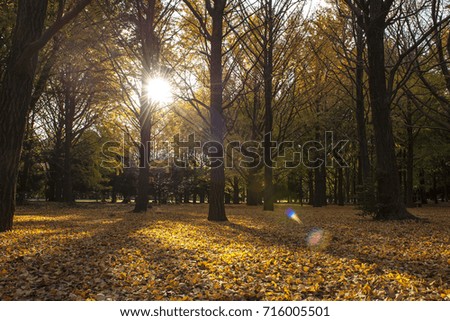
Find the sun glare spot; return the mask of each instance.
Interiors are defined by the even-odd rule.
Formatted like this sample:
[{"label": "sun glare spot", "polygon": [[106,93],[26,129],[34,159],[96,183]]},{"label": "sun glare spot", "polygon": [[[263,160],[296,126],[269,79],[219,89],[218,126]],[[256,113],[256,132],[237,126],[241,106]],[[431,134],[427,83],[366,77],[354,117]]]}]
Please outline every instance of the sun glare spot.
[{"label": "sun glare spot", "polygon": [[168,104],[173,101],[172,88],[170,84],[166,79],[160,77],[156,77],[148,80],[146,88],[148,99],[155,103],[162,104]]}]

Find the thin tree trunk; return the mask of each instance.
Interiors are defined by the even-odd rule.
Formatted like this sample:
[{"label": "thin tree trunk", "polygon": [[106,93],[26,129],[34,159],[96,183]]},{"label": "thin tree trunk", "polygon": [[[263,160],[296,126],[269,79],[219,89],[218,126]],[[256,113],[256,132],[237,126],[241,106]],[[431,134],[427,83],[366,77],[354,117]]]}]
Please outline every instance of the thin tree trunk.
[{"label": "thin tree trunk", "polygon": [[[73,193],[72,172],[72,152],[73,130],[73,126],[75,114],[75,102],[72,96],[71,88],[70,84],[66,83],[65,112],[65,123],[64,127],[65,131],[64,150],[64,164],[63,187],[63,199],[65,203],[74,203]],[[70,70],[69,73],[70,76]]]},{"label": "thin tree trunk", "polygon": [[350,173],[350,169],[348,168],[346,168],[345,171],[346,189],[346,199],[348,203],[351,203],[350,191],[351,187]]},{"label": "thin tree trunk", "polygon": [[321,179],[320,184],[321,182],[321,199],[320,199],[322,206],[327,206],[327,171],[325,166],[322,166],[321,170],[320,171]]},{"label": "thin tree trunk", "polygon": [[247,205],[250,206],[255,206],[259,205],[259,198],[260,200],[259,192],[259,188],[256,174],[254,169],[250,169],[249,172],[247,179]]},{"label": "thin tree trunk", "polygon": [[117,193],[115,183],[114,183],[112,187],[111,194],[111,203],[113,204],[117,203]]},{"label": "thin tree trunk", "polygon": [[314,188],[313,206],[316,207],[321,207],[323,206],[322,199],[322,181],[321,183],[322,178],[321,169],[317,167],[314,171],[314,184],[315,190]]},{"label": "thin tree trunk", "polygon": [[343,169],[344,168],[340,167],[338,169],[338,205],[340,206],[344,206],[345,204],[344,198],[343,181]]},{"label": "thin tree trunk", "polygon": [[413,196],[414,174],[414,137],[412,119],[410,100],[408,98],[408,103],[407,118],[406,122],[407,124],[407,141],[406,164],[406,184],[405,188],[406,194],[406,204],[409,208],[414,206]]},{"label": "thin tree trunk", "polygon": [[264,128],[265,133],[264,138],[264,211],[274,211],[274,197],[272,153],[271,146],[273,123],[272,97],[273,95],[273,46],[274,39],[273,38],[273,14],[272,1],[268,0],[266,4],[267,15],[266,20],[266,33],[264,39],[264,95],[265,105]]},{"label": "thin tree trunk", "polygon": [[22,170],[19,174],[19,182],[17,200],[17,204],[24,204],[26,201],[26,194],[28,191],[28,187],[29,175],[31,170],[32,164],[32,153],[33,143],[32,143],[34,131],[34,118],[35,114],[33,112],[29,119],[27,122],[25,137],[23,145],[23,149],[22,156],[23,166]]},{"label": "thin tree trunk", "polygon": [[239,178],[236,176],[234,176],[233,181],[233,202],[234,204],[238,204],[240,203],[239,194]]},{"label": "thin tree trunk", "polygon": [[303,206],[304,193],[303,186],[303,177],[304,176],[300,175],[299,180],[299,191],[298,189],[299,197],[299,201],[301,206]]},{"label": "thin tree trunk", "polygon": [[336,206],[338,203],[338,169],[336,169],[334,177],[333,192],[333,202]]},{"label": "thin tree trunk", "polygon": [[439,203],[438,198],[437,180],[437,174],[435,173],[433,173],[433,195],[434,203],[437,204]]},{"label": "thin tree trunk", "polygon": [[199,194],[199,202],[200,204],[204,204],[205,202],[205,192],[203,191],[202,190]]},{"label": "thin tree trunk", "polygon": [[[366,132],[365,107],[364,98],[364,59],[363,55],[364,51],[364,37],[362,29],[357,22],[356,29],[356,33],[355,37],[357,53],[356,62],[355,78],[356,92],[356,118],[358,138],[359,147],[360,169],[361,185],[370,184],[370,168],[368,148]],[[357,19],[362,19],[362,17],[358,15]]]},{"label": "thin tree trunk", "polygon": [[141,112],[141,144],[139,149],[140,161],[139,168],[138,183],[137,187],[138,193],[136,199],[134,211],[135,213],[146,212],[149,205],[149,200],[148,191],[150,175],[149,166],[149,158],[150,152],[148,149],[150,145],[151,133],[151,122],[149,108],[149,104],[144,102],[143,110]]},{"label": "thin tree trunk", "polygon": [[422,169],[420,169],[419,174],[419,194],[421,204],[426,204],[428,203],[426,195],[426,190],[425,171]]},{"label": "thin tree trunk", "polygon": [[313,171],[314,170],[310,169],[308,171],[308,204],[310,205],[314,205],[314,178]]}]

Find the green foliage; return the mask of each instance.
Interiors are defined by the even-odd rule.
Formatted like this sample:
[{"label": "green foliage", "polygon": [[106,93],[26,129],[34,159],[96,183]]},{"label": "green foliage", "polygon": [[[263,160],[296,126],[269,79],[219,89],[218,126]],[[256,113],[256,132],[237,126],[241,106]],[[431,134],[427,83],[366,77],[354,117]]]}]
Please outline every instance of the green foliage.
[{"label": "green foliage", "polygon": [[86,131],[83,135],[79,142],[73,149],[73,178],[74,190],[81,193],[84,193],[92,191],[103,191],[107,189],[108,177],[113,169],[108,169],[101,166],[102,159],[101,154],[102,141],[98,134],[93,131]]}]

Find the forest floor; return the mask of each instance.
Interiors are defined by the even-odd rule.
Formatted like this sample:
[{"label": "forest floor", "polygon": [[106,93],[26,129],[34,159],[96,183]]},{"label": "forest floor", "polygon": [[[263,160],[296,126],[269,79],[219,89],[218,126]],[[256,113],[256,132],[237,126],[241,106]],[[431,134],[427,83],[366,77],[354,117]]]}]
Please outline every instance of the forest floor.
[{"label": "forest floor", "polygon": [[132,214],[130,205],[78,204],[75,208],[41,203],[18,208],[14,231],[0,234],[0,300],[450,300],[450,206],[412,209],[415,215],[430,220],[426,222],[377,222],[355,215],[357,211],[350,207],[331,206],[323,208],[293,206],[304,225],[288,219],[284,213],[288,205],[277,205],[275,213],[265,213],[259,208],[250,208],[243,205],[227,205],[227,213],[230,223],[213,223],[206,221],[207,205],[162,206],[153,208],[146,214]]}]

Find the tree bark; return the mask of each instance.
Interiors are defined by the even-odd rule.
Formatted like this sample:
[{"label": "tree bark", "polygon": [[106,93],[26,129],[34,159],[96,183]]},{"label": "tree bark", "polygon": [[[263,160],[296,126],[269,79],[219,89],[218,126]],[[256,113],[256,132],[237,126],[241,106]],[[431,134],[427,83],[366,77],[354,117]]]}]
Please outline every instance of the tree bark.
[{"label": "tree bark", "polygon": [[428,204],[427,196],[426,195],[426,188],[425,173],[424,169],[420,169],[419,174],[419,195],[421,204]]},{"label": "tree bark", "polygon": [[314,205],[314,182],[313,171],[314,170],[310,169],[308,171],[308,204],[310,205]]},{"label": "tree bark", "polygon": [[343,181],[344,177],[343,176],[343,169],[344,168],[340,167],[338,169],[338,193],[337,191],[338,197],[338,205],[340,206],[344,206],[345,204],[344,198]]},{"label": "tree bark", "polygon": [[[73,131],[73,127],[75,114],[76,104],[74,100],[72,95],[74,94],[71,89],[71,84],[67,83],[67,79],[63,80],[65,89],[65,101],[64,130],[65,134],[64,143],[64,160],[63,191],[63,198],[64,202],[70,204],[74,202],[73,194],[72,171],[72,151]],[[65,76],[70,78],[71,74],[70,66],[68,72]]]},{"label": "tree bark", "polygon": [[135,213],[146,212],[149,205],[149,199],[148,190],[150,177],[149,164],[149,159],[150,151],[147,149],[150,147],[151,133],[151,122],[149,109],[149,105],[147,102],[143,102],[141,106],[141,117],[140,115],[141,129],[140,134],[141,142],[139,150],[139,160],[140,158],[138,181],[137,189],[138,193],[136,199],[134,211]]},{"label": "tree bark", "polygon": [[298,191],[299,201],[300,205],[303,206],[304,193],[303,184],[303,177],[304,176],[300,175],[299,180],[299,187]]},{"label": "tree bark", "polygon": [[434,203],[437,204],[439,203],[438,198],[437,180],[437,176],[436,172],[433,172],[433,195]]},{"label": "tree bark", "polygon": [[31,97],[38,57],[38,51],[32,52],[23,63],[18,64],[24,53],[33,42],[39,39],[42,33],[47,10],[47,1],[41,0],[20,0],[18,5],[16,23],[12,39],[12,47],[7,60],[5,73],[0,85],[0,172],[0,232],[11,230],[13,225],[13,219],[15,208],[15,193],[19,162]]},{"label": "tree bark", "polygon": [[266,13],[264,45],[264,95],[265,105],[264,128],[265,135],[264,136],[264,211],[274,211],[274,197],[272,153],[271,147],[273,123],[273,112],[272,108],[273,88],[273,27],[274,29],[272,0],[268,0],[266,4]]},{"label": "tree bark", "polygon": [[[140,101],[140,113],[139,117],[140,131],[140,146],[139,150],[140,158],[140,162],[138,180],[138,191],[134,211],[135,213],[146,212],[147,208],[151,207],[149,200],[150,158],[151,153],[150,149],[151,143],[152,117],[152,103],[146,93],[147,78],[154,75],[159,69],[160,48],[159,39],[155,30],[156,10],[156,0],[148,0],[147,5],[137,2],[138,11],[137,28],[141,43],[141,55],[142,69],[141,81],[142,85]],[[142,4],[143,8],[140,7]]]},{"label": "tree bark", "polygon": [[240,203],[239,192],[239,179],[236,175],[233,179],[233,202],[234,204],[238,204]]},{"label": "tree bark", "polygon": [[401,191],[397,168],[389,100],[386,85],[384,45],[384,33],[386,26],[385,19],[389,8],[385,8],[385,3],[381,0],[375,0],[370,2],[370,20],[366,29],[367,39],[369,70],[369,87],[375,138],[376,152],[376,164],[377,194],[378,208],[374,219],[383,220],[395,220],[416,218],[408,213],[402,200]]},{"label": "tree bark", "polygon": [[55,57],[59,48],[59,44],[56,40],[48,57],[46,57],[46,61],[37,81],[31,97],[30,108],[31,114],[28,119],[26,129],[22,155],[23,164],[23,169],[19,176],[19,182],[20,190],[18,190],[18,195],[17,200],[19,204],[26,202],[26,194],[28,190],[29,177],[32,165],[33,149],[34,124],[35,118],[35,108],[44,90],[55,62]]},{"label": "tree bark", "polygon": [[360,27],[362,16],[358,14],[357,18],[359,21],[356,25],[356,33],[355,38],[357,55],[356,60],[355,80],[356,94],[356,117],[358,140],[359,146],[360,168],[361,185],[369,184],[370,168],[368,148],[366,132],[365,106],[364,97],[364,59],[363,55],[364,51],[364,37],[362,28]]},{"label": "tree bark", "polygon": [[314,188],[313,206],[316,207],[321,207],[325,204],[323,204],[322,182],[323,176],[321,172],[321,168],[316,168],[314,171],[314,184],[315,190]]},{"label": "tree bark", "polygon": [[406,198],[405,202],[408,207],[414,207],[413,195],[414,175],[414,138],[412,118],[412,113],[410,108],[412,104],[408,98],[408,104],[407,108],[408,108],[406,117],[407,117],[406,121],[407,129],[406,127],[407,135],[407,140],[406,163],[406,182],[405,186]]},{"label": "tree bark", "polygon": [[[224,136],[224,125],[223,105],[223,82],[222,75],[223,71],[222,64],[223,28],[223,17],[226,4],[226,0],[214,0],[214,7],[207,8],[212,19],[211,47],[210,68],[210,85],[211,89],[210,96],[210,108],[211,136],[214,141],[223,146]],[[222,153],[222,160],[218,166],[213,166],[210,171],[210,188],[208,200],[209,205],[208,220],[213,221],[227,221],[224,204],[225,182],[224,156]]]},{"label": "tree bark", "polygon": [[22,155],[23,167],[21,172],[19,172],[19,181],[17,195],[17,204],[25,204],[28,190],[29,177],[32,165],[33,147],[34,123],[34,113],[32,113],[27,121],[26,129],[25,134],[25,138],[23,144],[23,150]]},{"label": "tree bark", "polygon": [[260,204],[259,187],[259,185],[257,179],[257,175],[255,171],[255,169],[250,169],[249,172],[247,179],[247,199],[246,204],[249,206],[256,206]]}]

